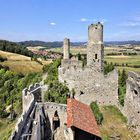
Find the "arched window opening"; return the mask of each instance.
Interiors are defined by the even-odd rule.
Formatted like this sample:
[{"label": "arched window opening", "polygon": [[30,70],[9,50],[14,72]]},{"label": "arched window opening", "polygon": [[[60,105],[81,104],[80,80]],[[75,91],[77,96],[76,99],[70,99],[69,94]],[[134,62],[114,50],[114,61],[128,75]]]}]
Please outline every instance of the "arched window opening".
[{"label": "arched window opening", "polygon": [[60,121],[59,116],[57,110],[56,110],[53,117],[52,122],[52,126],[54,132],[59,126],[60,128]]}]

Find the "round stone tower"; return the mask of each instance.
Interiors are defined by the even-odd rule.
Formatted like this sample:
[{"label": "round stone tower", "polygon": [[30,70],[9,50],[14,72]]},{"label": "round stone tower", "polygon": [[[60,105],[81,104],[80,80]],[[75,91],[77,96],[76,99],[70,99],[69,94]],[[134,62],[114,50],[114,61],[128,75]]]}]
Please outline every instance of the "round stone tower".
[{"label": "round stone tower", "polygon": [[103,38],[103,25],[99,22],[96,24],[91,24],[88,28],[88,38],[87,53],[87,66],[89,66],[100,72],[103,71],[103,61],[104,53]]},{"label": "round stone tower", "polygon": [[70,40],[67,38],[65,38],[63,42],[63,59],[69,59],[70,55]]}]

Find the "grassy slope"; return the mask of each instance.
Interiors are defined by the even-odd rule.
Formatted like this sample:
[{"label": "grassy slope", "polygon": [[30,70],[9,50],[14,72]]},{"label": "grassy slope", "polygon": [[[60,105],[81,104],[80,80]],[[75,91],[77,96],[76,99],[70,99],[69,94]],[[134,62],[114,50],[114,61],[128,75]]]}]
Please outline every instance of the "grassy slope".
[{"label": "grassy slope", "polygon": [[136,136],[134,133],[129,130],[126,124],[126,120],[122,115],[118,109],[112,106],[103,106],[105,107],[101,107],[101,111],[103,114],[104,118],[102,126],[100,126],[100,130],[102,135],[102,140],[109,140],[109,137],[115,135],[120,135],[121,139],[122,140],[140,140],[140,137]]},{"label": "grassy slope", "polygon": [[9,136],[10,138],[11,133],[14,129],[15,125],[15,121],[12,122],[5,119],[0,119],[0,140],[8,140]]},{"label": "grassy slope", "polygon": [[[9,60],[8,61],[2,62],[0,62],[0,64],[8,66],[10,69],[10,70],[23,73],[26,74],[24,73],[35,72],[42,72],[42,67],[44,66],[40,64],[35,61],[31,61],[31,58],[26,56],[13,53],[6,52],[2,51],[0,51],[0,56],[5,57]],[[45,64],[48,62],[43,61],[43,64]]]}]

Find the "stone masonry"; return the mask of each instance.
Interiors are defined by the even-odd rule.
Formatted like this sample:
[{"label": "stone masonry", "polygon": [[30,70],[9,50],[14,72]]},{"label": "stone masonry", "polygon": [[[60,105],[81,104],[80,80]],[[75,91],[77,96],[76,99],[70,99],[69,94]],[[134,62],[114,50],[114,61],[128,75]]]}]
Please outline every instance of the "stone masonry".
[{"label": "stone masonry", "polygon": [[122,109],[123,114],[127,117],[129,126],[132,126],[140,135],[140,75],[139,77],[136,73],[132,72],[129,72],[128,74],[128,78],[126,82],[126,94],[124,103],[124,107]]},{"label": "stone masonry", "polygon": [[95,68],[99,71],[103,71],[103,59],[104,53],[103,55],[104,50],[103,41],[103,25],[100,23],[96,24],[91,24],[88,28],[88,38],[87,53],[87,65],[90,66],[92,67],[90,68]]},{"label": "stone masonry", "polygon": [[64,47],[63,54],[64,54],[63,59],[69,59],[70,55],[70,40],[66,38],[64,40],[63,49]]},{"label": "stone masonry", "polygon": [[[103,66],[104,56],[103,35],[103,25],[99,22],[96,24],[91,24],[88,28],[88,34],[87,55],[87,65],[83,67],[81,61],[77,60],[67,59],[63,58],[61,65],[58,70],[59,76],[59,81],[62,82],[66,82],[66,83],[70,90],[74,89],[76,93],[75,98],[89,105],[92,101],[96,101],[101,104],[108,104],[117,105],[118,103],[118,74],[116,70],[113,71],[106,75],[103,74]],[[70,47],[70,43],[67,43],[68,46],[66,47],[65,41],[64,39],[64,44],[65,48],[64,48],[64,54],[68,52],[69,51],[65,49]]]}]

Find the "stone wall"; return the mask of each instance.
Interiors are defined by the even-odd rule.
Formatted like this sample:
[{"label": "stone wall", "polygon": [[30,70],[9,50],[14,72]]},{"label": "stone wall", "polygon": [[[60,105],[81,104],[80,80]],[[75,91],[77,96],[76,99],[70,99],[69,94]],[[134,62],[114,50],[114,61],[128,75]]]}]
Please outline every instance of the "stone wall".
[{"label": "stone wall", "polygon": [[33,97],[36,103],[36,101],[41,101],[41,86],[37,83],[34,85],[30,85],[29,88],[25,88],[22,92],[22,102],[23,112],[27,110],[28,110],[29,106],[30,106],[30,102],[32,99]]},{"label": "stone wall", "polygon": [[124,107],[121,109],[123,113],[127,118],[128,119],[128,123],[131,127],[132,125],[134,129],[140,134],[140,75],[139,77],[136,73],[132,72],[129,72],[128,74],[128,78],[126,82],[126,94],[124,103]]},{"label": "stone wall", "polygon": [[117,105],[118,103],[118,74],[116,70],[115,70],[111,72],[107,75],[105,75],[102,73],[88,67],[83,67],[85,68],[80,67],[74,68],[76,67],[69,67],[69,69],[68,69],[64,67],[59,67],[59,81],[61,82],[65,82],[66,80],[66,83],[70,90],[74,89],[76,93],[75,98],[83,102],[84,103],[89,104],[93,101],[97,101],[100,104],[104,104],[109,105],[107,104]]},{"label": "stone wall", "polygon": [[26,126],[27,122],[26,124],[28,118],[33,110],[33,109],[35,106],[35,101],[33,95],[32,98],[30,96],[25,96],[28,98],[29,97],[30,101],[26,107],[23,111],[20,118],[18,120],[16,124],[15,129],[12,133],[11,138],[10,136],[9,140],[17,140],[21,139],[21,134],[25,126],[28,127]]},{"label": "stone wall", "polygon": [[37,83],[34,85],[30,85],[29,88],[27,88],[23,89],[22,94],[22,103],[23,111],[21,115],[16,124],[15,129],[12,134],[10,138],[8,139],[11,140],[19,140],[21,135],[21,131],[22,132],[24,128],[27,124],[28,117],[29,117],[32,111],[36,111],[32,109],[36,108],[35,107],[35,102],[40,101],[41,95],[41,86]]},{"label": "stone wall", "polygon": [[54,115],[54,112],[57,111],[60,119],[60,127],[64,127],[65,122],[66,124],[66,119],[67,105],[66,104],[62,104],[51,102],[45,102],[44,105],[46,113],[47,113],[51,123],[51,127],[52,125],[52,119]]}]

